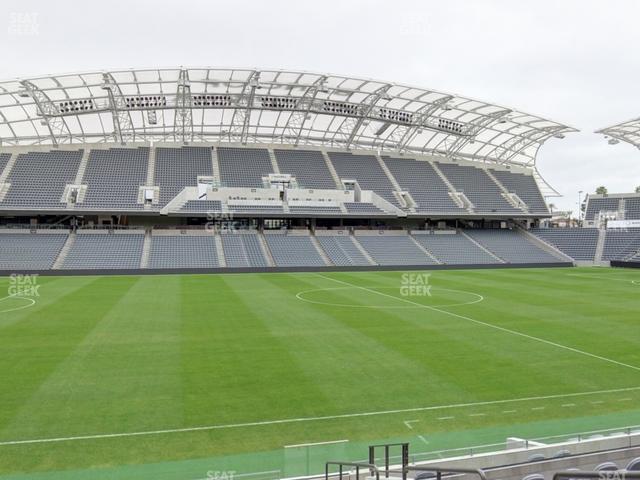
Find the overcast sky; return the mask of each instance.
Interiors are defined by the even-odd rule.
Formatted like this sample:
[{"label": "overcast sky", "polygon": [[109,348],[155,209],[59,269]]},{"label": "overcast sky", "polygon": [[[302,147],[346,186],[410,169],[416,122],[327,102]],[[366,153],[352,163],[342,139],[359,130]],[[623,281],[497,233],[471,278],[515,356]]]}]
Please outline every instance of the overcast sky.
[{"label": "overcast sky", "polygon": [[640,116],[640,26],[640,2],[636,0],[578,0],[354,1],[218,1],[111,0],[107,2],[58,0],[3,0],[0,6],[4,24],[0,78],[5,79],[34,75],[140,67],[209,66],[296,69],[367,77],[455,93],[525,111],[573,126],[582,132],[550,141],[541,149],[538,161],[540,172],[564,197],[552,200],[559,208],[577,210],[578,191],[593,192],[598,185],[606,185],[610,192],[629,192],[640,184],[640,151],[626,144],[611,146],[593,130]]}]

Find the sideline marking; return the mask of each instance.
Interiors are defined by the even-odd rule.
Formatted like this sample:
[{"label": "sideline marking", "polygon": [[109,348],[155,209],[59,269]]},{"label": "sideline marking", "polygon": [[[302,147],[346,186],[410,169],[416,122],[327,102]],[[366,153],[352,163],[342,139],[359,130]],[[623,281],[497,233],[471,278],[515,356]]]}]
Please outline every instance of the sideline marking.
[{"label": "sideline marking", "polygon": [[374,290],[366,287],[362,287],[348,282],[328,277],[322,274],[317,274],[319,277],[360,289],[383,296],[396,299],[396,300],[455,317],[487,327],[550,345],[576,353],[635,370],[640,372],[640,367],[628,364],[612,359],[591,353],[541,338],[529,335],[521,332],[478,320],[462,315],[435,307],[415,302],[402,297],[398,297]]},{"label": "sideline marking", "polygon": [[407,420],[403,422],[409,429],[413,430],[413,428],[412,424],[415,423],[420,422],[420,420]]},{"label": "sideline marking", "polygon": [[582,392],[510,399],[445,405],[420,407],[392,410],[342,414],[314,417],[303,417],[265,421],[179,428],[148,431],[128,432],[118,433],[32,439],[0,441],[0,446],[47,443],[112,438],[143,436],[178,433],[183,433],[263,426],[309,422],[351,418],[376,416],[405,413],[431,411],[506,404],[521,402],[559,399],[602,394],[607,394],[636,391],[640,390],[640,386],[616,389]]}]

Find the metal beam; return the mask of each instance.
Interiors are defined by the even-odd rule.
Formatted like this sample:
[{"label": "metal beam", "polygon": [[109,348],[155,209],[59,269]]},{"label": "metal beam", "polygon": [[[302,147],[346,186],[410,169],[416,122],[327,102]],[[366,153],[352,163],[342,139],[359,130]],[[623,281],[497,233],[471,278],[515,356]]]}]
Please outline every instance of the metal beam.
[{"label": "metal beam", "polygon": [[561,132],[561,128],[554,126],[550,127],[533,128],[529,131],[522,134],[512,134],[511,138],[499,145],[495,147],[492,151],[487,154],[493,160],[499,163],[508,163],[514,157],[532,145],[538,144],[538,147],[548,138]]},{"label": "metal beam", "polygon": [[505,109],[487,114],[480,114],[480,116],[470,122],[466,122],[467,130],[464,136],[447,136],[444,141],[446,157],[450,159],[453,158],[468,144],[475,141],[477,135],[485,129],[498,122],[507,115],[513,111],[509,109]]},{"label": "metal beam", "polygon": [[57,106],[50,100],[49,96],[28,80],[23,80],[20,83],[27,93],[34,101],[37,107],[37,112],[42,118],[48,129],[54,146],[58,146],[58,139],[65,136],[69,136],[70,142],[72,136]]},{"label": "metal beam", "polygon": [[437,100],[430,104],[423,106],[417,113],[418,118],[417,125],[408,127],[398,142],[396,149],[400,152],[404,151],[408,143],[412,141],[422,128],[425,128],[428,120],[439,110],[455,97],[448,95]]},{"label": "metal beam", "polygon": [[295,139],[293,143],[296,147],[298,145],[303,131],[305,123],[310,112],[317,95],[323,88],[327,78],[326,76],[321,76],[307,88],[302,96],[297,102],[297,109],[291,113],[287,122],[283,130],[283,136],[294,137]]},{"label": "metal beam", "polygon": [[187,70],[181,68],[177,84],[176,103],[176,109],[174,127],[175,138],[185,143],[191,141],[193,137],[192,101],[190,84]]},{"label": "metal beam", "polygon": [[125,101],[119,86],[113,77],[110,73],[104,73],[103,76],[104,83],[102,87],[107,92],[109,99],[109,107],[111,111],[114,128],[114,138],[123,145],[128,141],[135,141],[135,132],[130,112],[127,110]]},{"label": "metal beam", "polygon": [[256,90],[259,87],[260,71],[253,71],[243,86],[242,92],[237,101],[233,115],[229,134],[231,140],[238,138],[243,145],[247,143],[248,128]]},{"label": "metal beam", "polygon": [[640,149],[640,118],[636,118],[616,125],[595,131],[597,133],[610,137],[609,142],[611,144],[615,144],[621,141],[632,145]]},{"label": "metal beam", "polygon": [[358,132],[362,126],[365,120],[369,118],[372,111],[378,101],[384,97],[392,86],[391,84],[386,84],[376,90],[367,97],[365,99],[362,103],[363,109],[359,117],[352,127],[347,139],[345,146],[348,150],[353,142]]}]

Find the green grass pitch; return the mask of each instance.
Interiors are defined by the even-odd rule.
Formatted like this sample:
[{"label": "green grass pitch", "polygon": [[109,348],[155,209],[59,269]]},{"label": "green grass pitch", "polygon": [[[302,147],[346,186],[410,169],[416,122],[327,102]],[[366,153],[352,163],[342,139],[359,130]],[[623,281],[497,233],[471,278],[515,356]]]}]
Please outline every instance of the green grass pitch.
[{"label": "green grass pitch", "polygon": [[[38,296],[0,300],[0,478],[88,478],[133,478],[196,479],[218,471],[265,472],[263,478],[314,471],[327,454],[364,459],[369,441],[410,440],[413,453],[505,441],[506,436],[536,437],[640,424],[640,271],[594,268],[433,271],[428,279],[430,290],[421,287],[421,278],[399,272],[60,277],[39,277]],[[0,278],[0,299],[12,285],[10,278]],[[349,441],[314,447],[283,447],[340,440]]]}]

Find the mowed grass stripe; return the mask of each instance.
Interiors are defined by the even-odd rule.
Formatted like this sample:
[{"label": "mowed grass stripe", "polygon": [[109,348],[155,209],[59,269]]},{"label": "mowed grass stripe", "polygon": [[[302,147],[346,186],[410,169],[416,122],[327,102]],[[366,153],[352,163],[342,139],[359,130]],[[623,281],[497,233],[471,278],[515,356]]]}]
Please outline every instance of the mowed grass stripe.
[{"label": "mowed grass stripe", "polygon": [[[206,465],[231,469],[236,466],[228,455],[270,451],[281,459],[283,445],[325,441],[347,438],[353,441],[410,440],[404,420],[419,419],[421,436],[456,428],[458,440],[473,441],[466,432],[498,427],[509,430],[515,422],[523,426],[543,420],[575,419],[577,431],[594,429],[590,419],[616,413],[616,418],[638,418],[635,401],[617,402],[619,395],[640,401],[636,371],[492,329],[421,307],[402,309],[356,309],[307,304],[294,297],[301,290],[327,287],[336,283],[310,274],[149,276],[145,284],[132,277],[112,277],[96,283],[92,294],[76,296],[71,308],[99,323],[106,302],[113,311],[128,310],[124,320],[105,322],[104,336],[95,336],[95,349],[87,353],[82,376],[104,379],[103,393],[120,406],[102,410],[104,430],[82,432],[97,437],[71,442],[1,445],[0,472],[28,472],[216,457]],[[577,308],[566,300],[567,270],[492,270],[431,272],[433,285],[477,292],[487,297],[482,303],[445,309],[525,332],[589,346],[595,341],[588,329],[604,329],[608,317],[588,314],[588,303],[598,311],[602,289],[577,278],[585,306]],[[0,336],[0,353],[6,346],[17,345],[27,363],[32,352],[55,347],[55,337],[41,335],[34,321],[27,330]],[[332,273],[329,275],[398,296],[400,272]],[[606,306],[625,329],[636,321],[627,309],[636,299],[621,281],[620,289],[610,293]],[[402,305],[397,299],[345,288],[327,296],[364,306],[373,300]],[[91,415],[91,397],[85,389],[67,392],[68,403],[80,407],[79,417]],[[60,400],[53,395],[36,396],[28,409],[40,408],[53,418]],[[126,394],[117,388],[126,382],[153,386],[147,397]],[[11,438],[0,433],[0,441],[35,439],[27,422],[23,432],[16,423]],[[119,351],[123,359],[101,363],[99,352]],[[67,314],[68,302],[48,306],[54,316]],[[132,376],[122,383],[117,377],[134,361],[140,364],[130,369]],[[55,284],[76,288],[75,278],[59,278]],[[78,326],[71,321],[62,332],[77,337]],[[244,466],[260,467],[251,455],[242,457]],[[0,412],[12,394],[0,390]],[[605,342],[614,342],[619,333],[602,334]],[[149,423],[152,434],[132,427]],[[133,278],[140,295],[128,292]],[[440,411],[456,404],[459,414]],[[625,341],[640,347],[634,334]],[[437,417],[454,415],[449,422],[437,421]],[[526,295],[530,281],[536,295]],[[120,395],[108,395],[111,384]],[[566,402],[576,403],[574,408],[561,408]],[[119,347],[109,343],[112,332]],[[164,372],[177,372],[178,381]],[[507,417],[502,410],[518,410]],[[531,305],[532,297],[544,305]],[[616,310],[616,297],[624,307]]]},{"label": "mowed grass stripe", "polygon": [[[181,378],[179,370],[180,318],[176,305],[178,278],[169,279],[159,284],[150,277],[131,278],[128,289],[116,298],[104,298],[100,289],[95,289],[90,303],[96,305],[102,302],[107,306],[93,327],[48,377],[15,416],[10,427],[6,429],[5,434],[15,434],[23,430],[41,435],[66,432],[70,435],[90,431],[104,431],[112,428],[115,420],[119,426],[134,429],[149,428],[160,423],[181,425],[182,421],[181,408]],[[105,287],[110,279],[103,279]]]},{"label": "mowed grass stripe", "polygon": [[[366,391],[369,409],[383,409],[414,405],[429,391],[438,390],[441,401],[449,401],[468,393],[422,360],[428,356],[428,343],[418,359],[402,344],[402,340],[411,335],[411,326],[393,311],[378,310],[369,312],[337,315],[335,307],[309,304],[300,301],[289,309],[283,321],[283,316],[271,318],[272,328],[286,338],[294,354],[310,373],[326,394],[332,398],[333,408],[328,405],[318,414],[342,413],[361,408],[363,395]],[[317,279],[298,275],[295,282],[273,277],[266,278],[274,287],[288,290],[288,295],[293,296],[301,289],[318,288]],[[365,292],[347,292],[331,291],[339,302],[353,302],[359,306],[377,299]],[[313,335],[306,334],[307,328],[298,333],[301,327],[299,318],[304,318],[304,324],[310,323]]]},{"label": "mowed grass stripe", "polygon": [[[266,287],[258,275],[247,276],[183,277],[182,289],[183,323],[182,369],[185,393],[185,419],[189,424],[237,422],[241,419],[250,420],[262,420],[267,415],[285,416],[293,403],[301,412],[312,413],[326,401],[322,392],[296,363],[288,347],[264,325],[264,316],[278,315],[278,300],[285,301],[272,291],[268,296],[273,308],[259,302],[259,289]],[[256,304],[260,310],[253,309]]]},{"label": "mowed grass stripe", "polygon": [[[0,393],[0,433],[4,438],[8,435],[28,435],[41,432],[40,428],[30,429],[29,425],[15,424],[11,429],[10,424],[46,381],[69,356],[101,320],[112,304],[124,294],[135,280],[121,281],[94,278],[90,279],[72,279],[68,284],[66,289],[60,287],[65,283],[55,282],[43,284],[37,306],[32,309],[13,313],[17,320],[5,325],[0,329],[0,372],[2,372],[2,389]],[[91,298],[103,290],[100,302],[92,302]],[[39,407],[47,412],[47,401]],[[93,304],[90,313],[84,306],[89,304]],[[55,416],[55,410],[49,413]]]},{"label": "mowed grass stripe", "polygon": [[[523,283],[522,277],[530,270],[473,271],[437,272],[432,274],[431,280],[434,285],[452,285],[452,281],[457,281],[454,288],[475,288],[486,297],[482,304],[443,309],[467,315],[474,319],[541,338],[563,345],[569,345],[577,349],[597,354],[604,352],[614,360],[637,367],[640,363],[637,347],[638,316],[632,313],[637,310],[638,302],[634,286],[629,285],[617,291],[618,303],[608,292],[602,293],[598,290],[585,292],[581,300],[576,301],[564,295],[556,295],[558,283],[566,282],[567,277],[566,270],[544,270],[533,269],[530,274],[540,282],[545,279],[547,291],[545,296],[531,300],[529,282]],[[619,385],[619,374],[609,378],[612,386]],[[613,329],[609,320],[612,316],[618,318]],[[400,273],[396,278],[390,277],[397,286],[400,280]],[[502,279],[498,289],[494,288],[497,279]],[[529,361],[536,361],[537,355],[533,355]],[[467,284],[459,282],[466,277]],[[541,290],[545,287],[541,284],[536,288]]]},{"label": "mowed grass stripe", "polygon": [[[542,343],[596,359],[640,372],[640,366],[628,364],[617,360],[581,350],[570,346],[558,343],[528,334],[497,325],[486,322],[463,315],[458,313],[450,312],[429,305],[423,304],[423,308],[438,312],[445,313],[451,316],[474,323],[483,325],[487,327],[534,341]],[[360,287],[355,284],[351,284],[345,281],[318,274],[320,277],[333,280],[333,281],[370,291],[375,293],[375,290],[365,287]],[[422,305],[418,303],[401,297],[396,297],[398,300],[409,304]],[[380,292],[376,292],[380,295],[391,297],[393,296]]]},{"label": "mowed grass stripe", "polygon": [[[409,403],[432,396],[436,390],[439,397],[454,402],[461,397],[484,400],[501,396],[508,397],[541,393],[543,385],[553,384],[557,379],[553,368],[536,368],[521,359],[537,354],[538,345],[514,344],[513,339],[496,333],[483,327],[454,320],[444,313],[427,310],[418,306],[411,309],[403,308],[405,304],[397,299],[380,295],[354,287],[341,287],[338,292],[328,290],[331,295],[341,295],[341,303],[348,304],[349,298],[363,296],[371,303],[380,303],[381,298],[400,308],[367,311],[364,315],[361,310],[353,309],[353,315],[341,315],[341,322],[359,329],[389,350],[399,352],[413,364],[418,365],[424,373],[416,376],[402,370],[397,370],[390,376],[393,380],[378,387],[394,393],[391,398],[395,404]],[[399,294],[400,276],[395,285],[380,291],[389,294]],[[487,382],[485,376],[478,374],[478,370],[486,369],[489,365],[492,369],[492,382]],[[563,378],[566,382],[567,391],[575,391],[570,378]],[[441,352],[445,348],[456,353],[455,359]],[[414,394],[400,395],[402,386]],[[340,308],[328,307],[336,315]],[[385,358],[382,351],[378,353],[381,359]],[[376,390],[376,384],[369,388]],[[373,401],[379,397],[372,395]]]},{"label": "mowed grass stripe", "polygon": [[[500,392],[507,396],[527,394],[534,395],[544,391],[548,385],[557,385],[556,391],[572,392],[598,388],[604,385],[611,389],[623,385],[635,385],[637,381],[635,373],[596,359],[588,360],[589,372],[576,375],[575,367],[585,365],[585,359],[571,351],[558,351],[558,347],[523,338],[515,341],[511,333],[497,331],[484,325],[470,323],[448,315],[442,324],[437,321],[437,312],[424,307],[415,323],[415,329],[429,328],[433,330],[424,340],[418,334],[407,338],[408,346],[415,340],[418,351],[429,352],[440,352],[445,346],[458,353],[453,363],[450,355],[431,355],[434,369],[440,372],[451,372],[451,382],[459,381],[468,386],[470,394],[495,395]],[[400,296],[401,273],[387,274],[377,281],[360,279],[362,284],[371,285],[375,283],[383,287],[395,285],[393,289],[380,290],[381,296],[398,296],[398,305],[406,304],[405,298]],[[457,313],[469,309],[473,315],[486,310],[486,301],[480,304],[446,309]],[[357,279],[358,275],[342,274],[331,274],[339,278]],[[430,278],[433,285],[442,285],[441,278],[435,274]],[[420,297],[411,297],[412,304],[417,305],[426,300]],[[400,310],[405,319],[412,318],[413,311]],[[505,312],[495,311],[489,317],[502,318]],[[517,311],[529,311],[524,305],[517,305]],[[486,375],[492,375],[491,383],[486,381]],[[488,370],[485,375],[477,375],[484,369]],[[493,273],[485,271],[485,276]],[[456,277],[460,277],[460,272],[456,272]],[[510,292],[514,297],[518,292]],[[373,297],[378,293],[370,292]],[[448,271],[443,278],[448,278]]]}]

